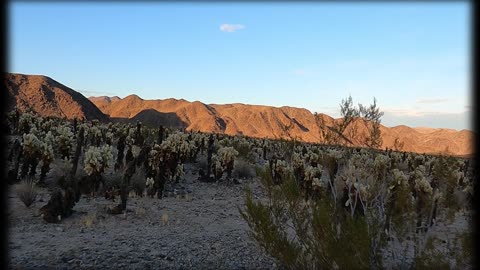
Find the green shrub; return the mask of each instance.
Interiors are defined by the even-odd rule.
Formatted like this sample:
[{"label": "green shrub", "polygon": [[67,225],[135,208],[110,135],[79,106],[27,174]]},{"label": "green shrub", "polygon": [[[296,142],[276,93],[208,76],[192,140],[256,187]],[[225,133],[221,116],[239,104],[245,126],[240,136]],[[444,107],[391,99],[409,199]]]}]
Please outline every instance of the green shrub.
[{"label": "green shrub", "polygon": [[371,267],[370,256],[370,238],[365,218],[361,216],[350,216],[345,210],[334,211],[334,206],[327,198],[311,201],[307,201],[303,198],[298,185],[291,174],[287,175],[280,185],[274,185],[270,174],[263,169],[258,168],[257,172],[260,176],[268,198],[268,203],[254,201],[250,190],[246,189],[245,210],[239,209],[243,217],[247,222],[251,230],[250,234],[268,254],[277,260],[287,269],[367,269]]}]

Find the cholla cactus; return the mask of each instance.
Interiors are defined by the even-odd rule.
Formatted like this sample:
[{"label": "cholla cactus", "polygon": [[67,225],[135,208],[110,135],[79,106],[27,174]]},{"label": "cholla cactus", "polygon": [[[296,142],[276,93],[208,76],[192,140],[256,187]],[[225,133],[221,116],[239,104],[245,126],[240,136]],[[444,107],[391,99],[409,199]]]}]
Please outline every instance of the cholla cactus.
[{"label": "cholla cactus", "polygon": [[304,180],[305,174],[305,168],[304,170],[305,165],[302,157],[300,153],[294,152],[292,155],[292,164],[294,175],[298,182]]},{"label": "cholla cactus", "polygon": [[234,161],[234,158],[238,155],[238,151],[237,151],[232,147],[223,147],[218,150],[218,156],[220,157],[223,164],[229,164],[229,163]]},{"label": "cholla cactus", "polygon": [[178,164],[180,165],[177,165],[174,176],[177,180],[181,177],[185,175],[184,171],[184,167],[183,164]]},{"label": "cholla cactus", "polygon": [[273,178],[276,178],[278,182],[282,179],[287,176],[290,171],[290,169],[286,161],[282,160],[276,160],[275,169],[274,168],[275,177]]},{"label": "cholla cactus", "polygon": [[161,146],[157,144],[155,144],[150,151],[148,159],[149,161],[149,165],[153,168],[158,168],[160,164],[163,160],[162,152],[163,150]]},{"label": "cholla cactus", "polygon": [[112,145],[113,139],[113,133],[109,131],[107,131],[105,136],[106,138],[105,142],[110,145]]},{"label": "cholla cactus", "polygon": [[318,189],[320,188],[324,190],[328,187],[328,182],[324,180],[321,178],[315,177],[314,179],[313,177],[312,186],[315,188],[313,189]]},{"label": "cholla cactus", "polygon": [[90,146],[85,155],[85,165],[84,169],[87,174],[91,176],[92,175],[99,175],[104,172],[105,169],[108,168],[109,164],[113,157],[112,152],[113,150],[111,146],[105,145],[101,147],[96,147]]},{"label": "cholla cactus", "polygon": [[97,147],[100,145],[102,138],[102,133],[99,127],[95,126],[92,126],[89,130],[88,136],[90,140],[91,145],[96,145]]},{"label": "cholla cactus", "polygon": [[128,145],[132,145],[135,144],[135,139],[134,141],[135,137],[136,129],[133,127],[129,127],[128,129],[127,127],[126,134],[127,134],[126,141]]},{"label": "cholla cactus", "polygon": [[385,155],[381,154],[379,156],[378,154],[374,161],[374,166],[377,171],[382,171],[386,169],[390,161],[389,157]]},{"label": "cholla cactus", "polygon": [[396,185],[400,185],[407,186],[408,184],[408,179],[406,175],[401,171],[397,169],[393,169],[392,171],[393,177],[393,182],[394,186]]},{"label": "cholla cactus", "polygon": [[50,131],[53,127],[55,123],[54,122],[52,119],[48,119],[50,120],[43,121],[40,126],[41,130],[45,132],[46,132]]},{"label": "cholla cactus", "polygon": [[230,141],[228,137],[226,137],[224,138],[218,142],[218,146],[219,145],[223,147],[227,147],[231,146],[232,143]]},{"label": "cholla cactus", "polygon": [[48,142],[42,142],[40,146],[40,150],[42,158],[42,161],[49,164],[54,158],[54,153],[52,144]]},{"label": "cholla cactus", "polygon": [[222,164],[219,157],[217,155],[213,155],[212,158],[212,162],[213,172],[215,179],[215,181],[219,181],[221,178],[223,174],[224,169],[223,168]]},{"label": "cholla cactus", "polygon": [[421,191],[427,194],[432,194],[433,189],[427,179],[422,175],[415,179],[415,188],[417,191]]},{"label": "cholla cactus", "polygon": [[146,180],[146,188],[153,188],[154,184],[154,179],[152,177],[148,177]]},{"label": "cholla cactus", "polygon": [[42,134],[41,133],[34,125],[32,128],[31,126],[29,133],[34,135],[38,137],[41,137]]},{"label": "cholla cactus", "polygon": [[36,168],[38,164],[41,152],[41,141],[33,134],[23,134],[23,142],[22,144],[23,148],[24,160],[22,165],[21,174],[22,178],[26,176],[30,167],[30,176],[34,176],[36,172]]},{"label": "cholla cactus", "polygon": [[316,166],[314,165],[318,164],[319,159],[319,155],[313,152],[310,151],[309,150],[305,156],[305,160],[313,166]]},{"label": "cholla cactus", "polygon": [[46,141],[41,143],[40,149],[42,162],[43,163],[41,169],[40,179],[39,179],[42,184],[46,176],[46,175],[50,168],[50,165],[54,158],[54,154],[53,147],[51,143],[51,142]]},{"label": "cholla cactus", "polygon": [[344,154],[345,153],[341,150],[333,149],[329,149],[327,152],[327,154],[331,157],[335,158],[337,161],[343,158]]},{"label": "cholla cactus", "polygon": [[223,147],[218,150],[218,155],[220,159],[222,167],[227,173],[228,178],[231,178],[231,174],[234,166],[234,160],[237,155],[238,157],[238,151],[237,151],[232,147]]},{"label": "cholla cactus", "polygon": [[22,143],[23,148],[23,152],[26,156],[31,157],[33,156],[40,151],[41,143],[39,139],[33,134],[24,134],[23,137],[23,145]]},{"label": "cholla cactus", "polygon": [[71,149],[72,147],[74,135],[70,128],[66,126],[59,126],[57,129],[57,133],[58,135],[56,139],[56,142],[58,146],[62,158],[68,157]]},{"label": "cholla cactus", "polygon": [[29,133],[30,129],[30,128],[33,124],[33,120],[34,116],[32,114],[28,113],[22,113],[19,120],[19,130],[20,134],[25,133]]},{"label": "cholla cactus", "polygon": [[414,166],[418,166],[425,163],[425,157],[422,155],[415,155],[414,160]]},{"label": "cholla cactus", "polygon": [[55,139],[51,131],[48,131],[45,135],[43,140],[44,142],[53,146],[55,142]]},{"label": "cholla cactus", "polygon": [[305,169],[305,181],[312,182],[313,182],[315,178],[320,178],[322,173],[322,168],[321,166],[317,167],[307,166]]}]

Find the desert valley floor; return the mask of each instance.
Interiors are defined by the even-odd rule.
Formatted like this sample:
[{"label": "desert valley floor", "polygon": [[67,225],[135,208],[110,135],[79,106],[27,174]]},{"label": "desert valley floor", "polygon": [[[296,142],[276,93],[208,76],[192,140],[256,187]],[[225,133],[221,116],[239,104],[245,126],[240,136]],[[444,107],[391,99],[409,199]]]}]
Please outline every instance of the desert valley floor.
[{"label": "desert valley floor", "polygon": [[[128,199],[126,215],[109,215],[105,207],[118,205],[119,197],[115,202],[109,201],[100,196],[95,199],[83,198],[74,206],[75,213],[58,224],[47,224],[38,214],[39,208],[47,203],[49,196],[47,190],[42,190],[34,206],[26,208],[11,188],[9,192],[9,216],[10,226],[9,237],[10,267],[25,269],[57,267],[64,268],[73,268],[160,269],[172,268],[205,269],[269,269],[276,268],[274,261],[267,256],[248,235],[248,226],[239,213],[238,207],[244,204],[244,192],[243,185],[206,183],[196,181],[197,176],[192,175],[192,168],[187,167],[184,184],[187,191],[185,196],[172,196],[161,199],[146,197]],[[243,182],[252,188],[255,194],[261,193],[259,181],[254,179]]]}]

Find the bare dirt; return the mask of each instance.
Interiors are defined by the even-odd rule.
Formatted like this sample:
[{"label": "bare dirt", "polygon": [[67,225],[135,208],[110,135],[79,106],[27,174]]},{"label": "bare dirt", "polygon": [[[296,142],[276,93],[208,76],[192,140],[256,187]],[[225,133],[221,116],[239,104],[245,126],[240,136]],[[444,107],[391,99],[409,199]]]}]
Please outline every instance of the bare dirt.
[{"label": "bare dirt", "polygon": [[204,183],[196,181],[195,169],[186,166],[186,175],[182,184],[186,187],[186,195],[171,195],[162,199],[146,197],[128,198],[127,214],[113,215],[107,214],[106,208],[115,206],[120,201],[112,202],[100,197],[94,199],[83,196],[74,208],[75,213],[58,224],[48,224],[38,215],[38,211],[49,199],[48,190],[42,189],[35,205],[27,209],[14,192],[14,186],[9,189],[9,248],[10,266],[30,269],[57,267],[61,268],[138,269],[273,269],[277,266],[248,235],[249,228],[239,213],[238,207],[244,207],[244,186],[249,185],[257,196],[262,196],[258,180],[244,180],[243,184],[216,183]]}]

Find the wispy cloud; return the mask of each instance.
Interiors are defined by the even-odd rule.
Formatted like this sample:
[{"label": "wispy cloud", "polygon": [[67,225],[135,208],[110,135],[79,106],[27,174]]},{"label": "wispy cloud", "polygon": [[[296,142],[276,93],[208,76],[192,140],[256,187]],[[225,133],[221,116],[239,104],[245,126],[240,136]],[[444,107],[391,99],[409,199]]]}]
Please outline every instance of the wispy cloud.
[{"label": "wispy cloud", "polygon": [[115,93],[107,92],[96,91],[80,90],[76,90],[85,96],[87,97],[98,96],[113,96],[117,95]]},{"label": "wispy cloud", "polygon": [[220,30],[224,32],[234,32],[238,30],[244,29],[245,27],[244,25],[240,24],[223,24],[220,26]]},{"label": "wispy cloud", "polygon": [[390,108],[392,109],[387,108],[382,110],[383,111],[387,114],[387,113],[391,115],[402,117],[404,116],[409,117],[423,117],[429,115],[431,116],[436,115],[449,114],[449,112],[439,111],[428,111],[420,109],[398,109]]},{"label": "wispy cloud", "polygon": [[424,99],[420,99],[415,102],[418,104],[433,104],[444,103],[452,100],[448,98],[426,98]]}]

